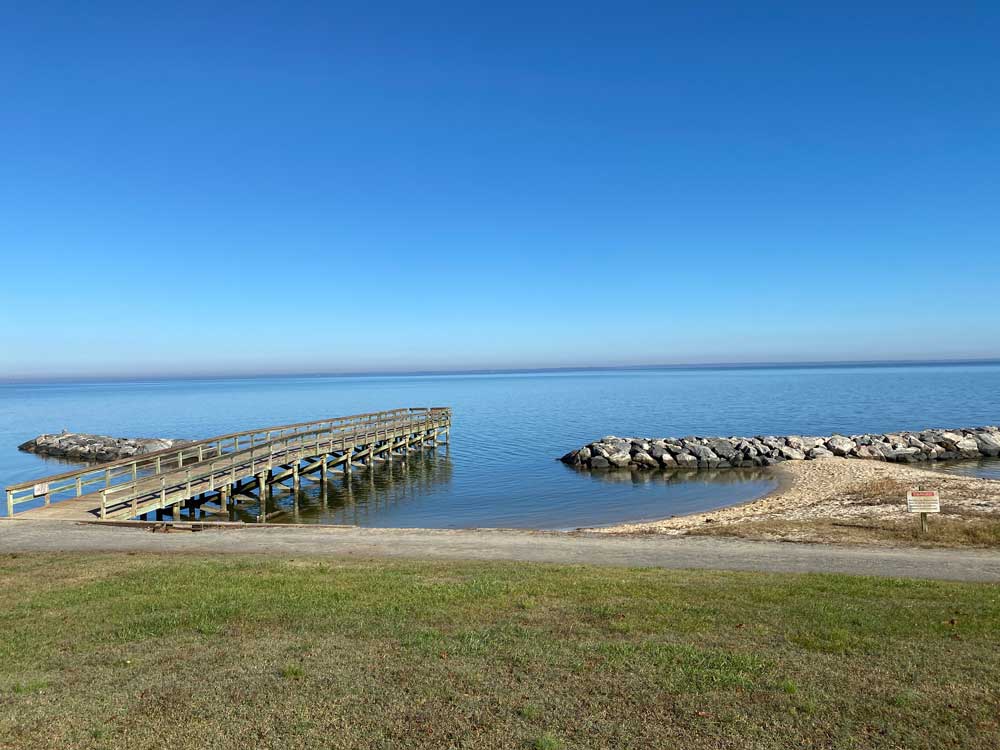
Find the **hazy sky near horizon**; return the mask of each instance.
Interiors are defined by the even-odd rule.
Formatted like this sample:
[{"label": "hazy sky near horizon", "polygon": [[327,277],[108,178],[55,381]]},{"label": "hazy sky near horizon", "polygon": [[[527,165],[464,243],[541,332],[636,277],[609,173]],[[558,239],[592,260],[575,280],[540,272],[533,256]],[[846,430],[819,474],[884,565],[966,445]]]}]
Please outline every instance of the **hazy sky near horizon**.
[{"label": "hazy sky near horizon", "polygon": [[0,261],[0,376],[446,369],[659,363],[1000,357],[1000,4],[993,2],[539,3],[0,3]]}]

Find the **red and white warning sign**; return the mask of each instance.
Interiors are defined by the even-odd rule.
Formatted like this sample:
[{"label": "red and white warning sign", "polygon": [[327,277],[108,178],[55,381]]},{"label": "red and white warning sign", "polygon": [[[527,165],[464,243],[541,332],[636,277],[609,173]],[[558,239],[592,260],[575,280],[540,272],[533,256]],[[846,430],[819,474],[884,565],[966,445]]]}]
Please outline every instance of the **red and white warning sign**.
[{"label": "red and white warning sign", "polygon": [[940,504],[938,492],[935,491],[912,490],[907,492],[907,501],[908,511],[912,513],[940,513]]}]

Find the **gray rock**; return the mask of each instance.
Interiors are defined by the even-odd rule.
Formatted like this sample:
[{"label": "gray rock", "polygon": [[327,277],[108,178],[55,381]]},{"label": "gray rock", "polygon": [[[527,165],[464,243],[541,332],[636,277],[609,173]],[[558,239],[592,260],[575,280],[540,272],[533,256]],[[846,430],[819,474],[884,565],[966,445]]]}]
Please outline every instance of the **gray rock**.
[{"label": "gray rock", "polygon": [[719,460],[718,456],[712,449],[707,446],[695,444],[687,444],[686,446],[689,452],[697,458],[700,464],[701,462],[708,463]]},{"label": "gray rock", "polygon": [[650,468],[656,468],[661,464],[648,453],[641,450],[637,450],[632,455],[632,461],[641,467]]},{"label": "gray rock", "polygon": [[783,458],[790,460],[803,460],[807,457],[802,451],[790,446],[785,446],[780,449],[780,453]]},{"label": "gray rock", "polygon": [[680,452],[674,456],[676,464],[681,468],[696,468],[698,465],[698,460],[694,455],[684,452]]},{"label": "gray rock", "polygon": [[60,457],[87,463],[116,460],[155,452],[182,445],[189,441],[173,439],[151,438],[119,438],[89,434],[64,432],[57,434],[43,434],[18,446],[20,450],[46,456]]},{"label": "gray rock", "polygon": [[879,451],[869,444],[857,446],[854,452],[854,455],[861,459],[878,460],[885,460],[885,457],[881,451]]},{"label": "gray rock", "polygon": [[995,457],[1000,456],[1000,434],[986,432],[976,433],[975,439],[979,450],[984,456]]},{"label": "gray rock", "polygon": [[628,451],[621,451],[612,453],[607,456],[607,460],[610,464],[619,468],[627,466],[631,461],[631,456]]},{"label": "gray rock", "polygon": [[833,435],[826,442],[826,448],[836,456],[846,456],[852,452],[857,445],[853,440],[840,435]]},{"label": "gray rock", "polygon": [[918,449],[914,447],[904,447],[894,451],[892,460],[899,462],[910,463],[919,461],[924,459],[925,455]]},{"label": "gray rock", "polygon": [[588,450],[586,449],[581,449],[568,452],[559,459],[564,463],[572,465],[578,465],[584,462],[581,456],[582,450]]},{"label": "gray rock", "polygon": [[971,437],[964,437],[955,444],[955,449],[962,455],[970,458],[980,456],[979,446],[977,440]]},{"label": "gray rock", "polygon": [[[785,460],[814,460],[837,456],[860,459],[910,462],[1000,456],[1000,428],[993,425],[955,430],[927,429],[918,432],[902,431],[882,434],[834,435],[827,437],[802,436],[702,437],[696,436],[657,438],[607,436],[603,439],[562,457],[563,461],[576,465],[641,469],[657,467],[714,469],[735,466],[770,466]],[[45,451],[49,455],[60,455],[79,460],[103,460],[109,457],[138,454],[147,449],[134,440],[68,434],[44,435],[19,447],[23,450]],[[145,441],[157,449],[163,446],[153,441]],[[642,472],[634,472],[633,477],[642,477]],[[646,474],[640,481],[650,481]]]},{"label": "gray rock", "polygon": [[709,448],[720,458],[728,461],[736,457],[738,452],[734,445],[730,440],[723,438],[711,438],[706,441]]}]

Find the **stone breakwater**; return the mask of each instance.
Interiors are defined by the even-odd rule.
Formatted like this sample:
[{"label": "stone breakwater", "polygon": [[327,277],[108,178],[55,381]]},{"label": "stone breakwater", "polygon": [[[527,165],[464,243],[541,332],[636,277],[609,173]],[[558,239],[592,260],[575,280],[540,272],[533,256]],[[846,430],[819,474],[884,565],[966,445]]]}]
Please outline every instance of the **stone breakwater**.
[{"label": "stone breakwater", "polygon": [[18,446],[20,450],[40,455],[61,458],[71,461],[94,463],[110,461],[153,452],[181,445],[187,441],[175,439],[145,438],[118,438],[99,435],[64,432],[57,434],[43,434]]},{"label": "stone breakwater", "polygon": [[784,436],[652,438],[626,438],[609,436],[566,454],[561,459],[565,464],[594,469],[639,468],[691,469],[768,466],[789,460],[813,460],[836,456],[850,458],[909,463],[926,461],[1000,456],[1000,426],[945,430],[931,429],[921,431],[820,437],[792,435]]}]

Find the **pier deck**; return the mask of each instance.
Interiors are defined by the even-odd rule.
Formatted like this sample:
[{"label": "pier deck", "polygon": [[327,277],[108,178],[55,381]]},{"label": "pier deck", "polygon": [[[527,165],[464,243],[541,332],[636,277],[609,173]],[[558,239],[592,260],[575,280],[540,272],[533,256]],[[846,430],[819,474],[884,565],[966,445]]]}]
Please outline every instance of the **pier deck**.
[{"label": "pier deck", "polygon": [[[236,504],[253,501],[259,505],[258,522],[268,519],[268,499],[275,484],[287,485],[298,491],[301,476],[317,472],[325,480],[329,471],[351,472],[357,464],[369,466],[376,460],[388,460],[417,448],[448,441],[452,411],[444,407],[400,409],[228,434],[130,458],[94,465],[6,488],[7,516],[55,520],[132,519],[154,513],[158,519],[168,512],[173,520],[180,520],[185,509],[190,513],[207,503],[219,506],[215,512],[233,516]],[[33,501],[42,505],[17,512],[16,505]]]}]

